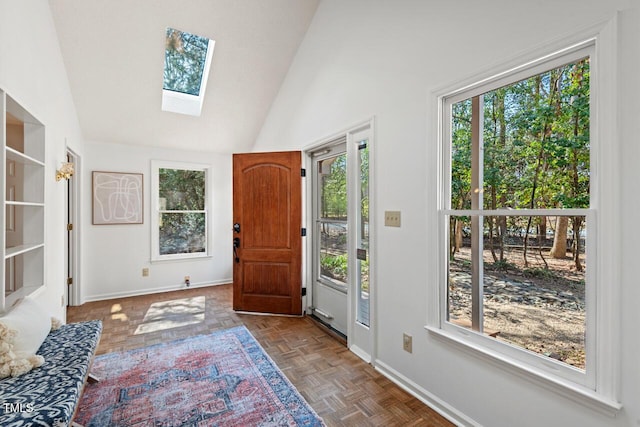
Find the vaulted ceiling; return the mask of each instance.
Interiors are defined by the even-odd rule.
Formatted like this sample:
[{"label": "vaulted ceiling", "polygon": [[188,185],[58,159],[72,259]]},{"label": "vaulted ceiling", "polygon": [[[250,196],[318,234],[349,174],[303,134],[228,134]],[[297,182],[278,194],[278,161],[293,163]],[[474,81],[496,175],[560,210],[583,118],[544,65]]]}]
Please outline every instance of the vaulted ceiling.
[{"label": "vaulted ceiling", "polygon": [[[315,12],[318,0],[49,0],[79,120],[85,139],[91,142],[131,144],[226,153],[250,151]],[[195,117],[161,111],[165,43],[165,33],[167,26],[215,40],[215,49],[201,116]]]}]

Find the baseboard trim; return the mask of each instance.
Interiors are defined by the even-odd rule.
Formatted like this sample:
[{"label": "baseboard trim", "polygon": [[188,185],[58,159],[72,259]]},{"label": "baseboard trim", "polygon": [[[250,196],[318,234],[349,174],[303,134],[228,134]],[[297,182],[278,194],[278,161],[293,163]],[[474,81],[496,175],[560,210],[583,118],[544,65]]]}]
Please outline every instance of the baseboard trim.
[{"label": "baseboard trim", "polygon": [[361,348],[355,345],[351,345],[349,348],[351,352],[355,354],[360,358],[367,363],[371,364],[371,355],[367,352],[365,351]]},{"label": "baseboard trim", "polygon": [[458,426],[471,427],[482,427],[481,425],[454,408],[411,380],[380,360],[376,360],[374,368],[383,375],[407,392],[418,399],[448,420]]},{"label": "baseboard trim", "polygon": [[183,284],[174,285],[160,288],[141,289],[124,292],[119,292],[94,295],[83,298],[82,304],[86,303],[86,302],[101,301],[112,299],[123,298],[144,295],[190,289],[228,284],[232,283],[232,279],[222,279],[222,280],[192,283],[187,287]]}]

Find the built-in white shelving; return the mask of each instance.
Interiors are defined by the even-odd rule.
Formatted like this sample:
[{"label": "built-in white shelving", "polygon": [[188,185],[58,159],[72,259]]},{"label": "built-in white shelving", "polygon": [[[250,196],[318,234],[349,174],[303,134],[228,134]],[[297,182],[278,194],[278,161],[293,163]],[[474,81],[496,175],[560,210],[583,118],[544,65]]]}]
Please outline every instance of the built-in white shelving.
[{"label": "built-in white shelving", "polygon": [[5,259],[11,258],[21,254],[29,252],[44,247],[44,243],[37,243],[35,244],[25,244],[13,247],[6,248],[5,253]]},{"label": "built-in white shelving", "polygon": [[18,162],[29,165],[33,165],[37,166],[44,167],[44,163],[31,157],[24,154],[12,148],[7,146],[5,147],[6,153],[6,161],[13,161]]},{"label": "built-in white shelving", "polygon": [[3,157],[2,161],[3,169],[1,185],[3,208],[0,212],[0,222],[3,227],[1,237],[4,262],[0,263],[2,270],[1,274],[4,292],[0,293],[0,312],[9,310],[15,302],[44,286],[44,269],[45,253],[44,230],[45,208],[44,185],[45,166],[44,162],[45,144],[44,125],[34,117],[16,101],[0,89],[0,151]]}]

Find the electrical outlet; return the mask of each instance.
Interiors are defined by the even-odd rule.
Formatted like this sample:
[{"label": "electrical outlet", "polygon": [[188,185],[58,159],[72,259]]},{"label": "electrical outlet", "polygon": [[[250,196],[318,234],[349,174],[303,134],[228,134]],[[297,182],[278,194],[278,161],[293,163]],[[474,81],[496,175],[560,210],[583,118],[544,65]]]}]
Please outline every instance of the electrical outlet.
[{"label": "electrical outlet", "polygon": [[403,335],[403,349],[409,353],[412,353],[412,336],[405,333]]},{"label": "electrical outlet", "polygon": [[185,276],[184,277],[184,282],[187,287],[190,286],[190,277],[191,276],[187,275]]},{"label": "electrical outlet", "polygon": [[143,268],[142,271],[142,276],[144,277],[148,277],[149,275],[149,268]]},{"label": "electrical outlet", "polygon": [[385,226],[396,227],[400,227],[401,225],[401,212],[399,211],[385,211]]}]

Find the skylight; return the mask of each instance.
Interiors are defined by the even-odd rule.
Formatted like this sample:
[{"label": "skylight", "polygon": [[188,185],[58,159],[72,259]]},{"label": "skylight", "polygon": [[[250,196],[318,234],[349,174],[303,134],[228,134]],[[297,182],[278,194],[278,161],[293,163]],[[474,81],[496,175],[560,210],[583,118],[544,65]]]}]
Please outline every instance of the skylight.
[{"label": "skylight", "polygon": [[201,112],[215,41],[207,38],[180,31],[172,28],[167,28],[166,31],[162,110],[176,113],[199,116]]}]

